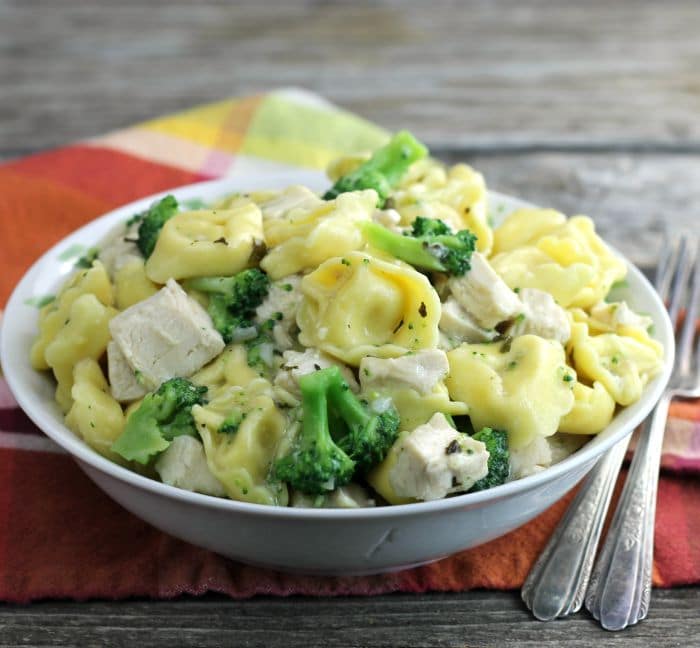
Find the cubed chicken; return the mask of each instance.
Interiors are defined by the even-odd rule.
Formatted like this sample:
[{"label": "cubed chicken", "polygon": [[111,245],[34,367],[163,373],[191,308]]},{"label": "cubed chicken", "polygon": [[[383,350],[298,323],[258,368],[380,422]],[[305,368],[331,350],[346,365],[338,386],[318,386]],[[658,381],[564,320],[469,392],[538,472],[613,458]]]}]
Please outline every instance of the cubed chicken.
[{"label": "cubed chicken", "polygon": [[602,302],[591,308],[591,317],[599,321],[608,325],[615,330],[620,326],[628,326],[646,329],[653,325],[653,320],[649,316],[637,314],[624,301],[610,303]]},{"label": "cubed chicken", "polygon": [[284,390],[296,398],[301,396],[298,384],[300,378],[313,372],[333,366],[339,367],[343,376],[348,383],[352,391],[357,392],[360,388],[351,370],[347,368],[344,364],[328,355],[314,348],[309,348],[302,352],[288,350],[283,353],[284,362],[274,381],[275,386]]},{"label": "cubed chicken", "polygon": [[382,358],[366,357],[361,360],[359,371],[360,381],[363,391],[379,387],[383,384],[402,384],[424,394],[431,392],[437,384],[449,374],[449,364],[445,352],[438,349],[428,349],[396,358],[386,359]]},{"label": "cubed chicken", "polygon": [[322,204],[322,200],[314,193],[306,187],[299,185],[294,185],[287,188],[274,198],[261,204],[260,208],[264,219],[276,219],[283,218],[289,212],[294,209],[300,209],[310,210]]},{"label": "cubed chicken", "polygon": [[425,501],[443,498],[448,494],[467,491],[480,479],[487,475],[489,454],[484,444],[454,429],[442,413],[436,413],[428,422],[417,427],[411,433],[399,439],[398,457],[389,474],[389,481],[396,495]]},{"label": "cubed chicken", "polygon": [[517,294],[509,288],[493,269],[484,256],[476,251],[471,258],[471,269],[462,276],[449,278],[448,284],[451,293],[459,304],[476,322],[481,327],[487,329],[494,329],[497,324],[513,318],[523,311],[523,306]]},{"label": "cubed chicken", "polygon": [[441,316],[439,324],[440,331],[446,335],[449,340],[453,342],[452,347],[464,342],[471,343],[489,342],[498,336],[498,332],[493,329],[489,330],[480,327],[472,317],[460,305],[453,297],[449,297],[442,305],[441,310]]},{"label": "cubed chicken", "polygon": [[369,495],[366,489],[358,484],[350,484],[338,488],[325,495],[318,496],[305,494],[298,491],[293,491],[291,497],[291,506],[301,508],[345,508],[343,509],[375,507],[376,503]]},{"label": "cubed chicken", "polygon": [[385,209],[381,210],[377,209],[372,215],[372,220],[377,223],[390,230],[400,233],[403,231],[400,225],[401,221],[401,215],[394,209]]},{"label": "cubed chicken", "polygon": [[511,448],[509,455],[510,468],[509,481],[519,479],[539,472],[563,460],[577,450],[590,438],[583,435],[557,433],[549,437],[536,436],[529,444],[521,448]]},{"label": "cubed chicken", "polygon": [[117,230],[110,235],[103,245],[98,254],[98,258],[102,262],[110,277],[113,279],[117,271],[122,267],[134,259],[143,260],[143,256],[137,246],[139,222],[135,222],[128,226],[120,225]]},{"label": "cubed chicken", "polygon": [[210,471],[202,443],[191,436],[182,435],[175,438],[167,449],[160,455],[155,464],[155,468],[163,483],[183,489],[195,492],[222,497],[226,494],[223,486]]},{"label": "cubed chicken", "polygon": [[291,275],[271,284],[267,296],[257,309],[255,319],[259,325],[271,320],[275,323],[272,328],[272,335],[276,348],[284,351],[294,347],[294,333],[297,327],[296,320],[297,309],[303,299],[303,295],[300,290],[301,277],[297,275]]},{"label": "cubed chicken", "polygon": [[113,318],[109,324],[112,337],[128,364],[146,388],[154,389],[170,377],[188,377],[218,355],[224,348],[223,338],[213,327],[209,316],[199,303],[187,295],[177,282],[170,278],[164,288],[151,297],[130,307]]},{"label": "cubed chicken", "polygon": [[528,334],[532,334],[547,339],[558,341],[563,345],[570,339],[571,329],[569,318],[565,310],[555,302],[554,298],[548,293],[539,289],[523,288],[519,294],[520,299],[523,304],[523,312],[516,317],[513,325],[508,332],[513,337]]},{"label": "cubed chicken", "polygon": [[107,348],[108,370],[110,387],[112,396],[117,400],[121,402],[129,402],[143,397],[149,391],[139,381],[138,376],[128,363],[120,348],[114,341],[109,341]]}]

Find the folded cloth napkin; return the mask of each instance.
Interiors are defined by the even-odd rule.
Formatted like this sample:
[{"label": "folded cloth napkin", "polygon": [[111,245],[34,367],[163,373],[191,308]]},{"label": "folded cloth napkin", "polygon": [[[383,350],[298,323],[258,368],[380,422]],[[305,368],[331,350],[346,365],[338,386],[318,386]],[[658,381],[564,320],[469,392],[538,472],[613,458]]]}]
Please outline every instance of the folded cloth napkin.
[{"label": "folded cloth napkin", "polygon": [[[215,591],[242,598],[258,594],[291,595],[375,594],[395,591],[462,590],[478,587],[505,589],[519,587],[571,497],[572,493],[529,524],[497,540],[430,565],[392,574],[352,578],[308,577],[279,573],[236,563],[163,534],[120,508],[87,479],[70,457],[34,427],[17,406],[4,381],[0,377],[0,600],[18,602],[47,597],[82,599],[90,597],[119,598],[136,596],[169,597]],[[116,206],[165,189],[205,179],[251,172],[269,172],[301,167],[320,169],[335,155],[374,148],[387,138],[384,131],[305,92],[290,90],[207,105],[59,149],[0,165],[0,305],[4,304],[17,281],[35,258],[73,229]],[[700,481],[681,472],[700,472],[700,403],[674,404],[666,437],[663,474],[658,497],[654,575],[656,586],[700,583]]]}]

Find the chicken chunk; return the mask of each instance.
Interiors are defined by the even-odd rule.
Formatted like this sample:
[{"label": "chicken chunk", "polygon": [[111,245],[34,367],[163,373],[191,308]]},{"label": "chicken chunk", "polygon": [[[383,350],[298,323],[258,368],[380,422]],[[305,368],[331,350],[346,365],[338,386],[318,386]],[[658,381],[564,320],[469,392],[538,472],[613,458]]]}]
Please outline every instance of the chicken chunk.
[{"label": "chicken chunk", "polygon": [[138,237],[139,222],[135,222],[128,226],[120,225],[118,229],[109,236],[98,253],[98,257],[105,267],[111,279],[113,279],[119,269],[135,259],[143,261],[143,256],[137,246],[136,241]]},{"label": "chicken chunk", "polygon": [[476,322],[481,328],[492,329],[501,322],[511,319],[523,311],[523,306],[519,298],[496,273],[484,256],[476,251],[471,258],[471,268],[465,275],[458,277],[451,277],[448,282],[451,293],[459,304]]},{"label": "chicken chunk", "polygon": [[317,496],[310,495],[297,491],[293,491],[291,498],[291,506],[302,508],[342,508],[346,509],[355,508],[364,508],[373,507],[377,504],[369,495],[366,489],[358,484],[351,483],[345,486],[337,488],[331,492],[325,495]]},{"label": "chicken chunk", "polygon": [[608,303],[602,302],[591,308],[591,317],[605,324],[609,325],[612,329],[616,329],[620,326],[628,326],[646,329],[653,325],[653,321],[651,317],[644,315],[637,314],[629,307],[625,301]]},{"label": "chicken chunk", "polygon": [[266,298],[256,310],[255,320],[259,325],[271,320],[275,322],[272,328],[272,336],[278,349],[283,350],[293,349],[294,343],[294,333],[297,327],[296,320],[297,309],[303,299],[303,295],[300,290],[301,277],[297,275],[291,275],[271,284]]},{"label": "chicken chunk", "polygon": [[563,345],[567,342],[571,334],[571,328],[568,315],[564,309],[558,305],[550,294],[542,290],[530,288],[525,288],[520,291],[519,296],[523,304],[523,312],[517,317],[508,333],[514,337],[527,334],[532,334],[547,339],[558,341]]},{"label": "chicken chunk", "polygon": [[397,495],[425,501],[439,499],[451,493],[468,491],[474,483],[488,474],[488,463],[489,454],[484,444],[452,428],[442,413],[437,413],[425,424],[421,425],[399,440],[398,457],[389,474],[389,482]]},{"label": "chicken chunk", "polygon": [[379,386],[384,383],[401,383],[423,394],[431,392],[437,384],[449,374],[449,364],[445,352],[438,349],[428,349],[397,358],[389,359],[366,357],[361,360],[359,371],[360,381],[363,391]]},{"label": "chicken chunk", "polygon": [[269,219],[276,219],[283,218],[290,210],[302,208],[300,209],[310,210],[321,205],[323,201],[314,193],[306,187],[299,185],[294,185],[287,188],[274,198],[261,204],[260,207],[264,220]]},{"label": "chicken chunk", "polygon": [[353,392],[359,391],[359,386],[351,370],[339,361],[315,348],[309,348],[302,352],[288,350],[283,353],[284,362],[274,381],[274,386],[284,390],[296,398],[300,398],[301,394],[298,384],[300,378],[313,372],[333,366],[339,367],[343,376]]},{"label": "chicken chunk", "polygon": [[224,349],[223,338],[213,327],[209,316],[200,304],[186,294],[176,281],[170,279],[164,288],[151,297],[130,307],[113,318],[109,324],[112,337],[133,372],[138,372],[144,386],[148,389],[153,389],[169,378],[189,376],[215,357]]},{"label": "chicken chunk", "polygon": [[561,461],[577,450],[590,439],[583,435],[557,433],[550,437],[535,437],[532,442],[521,448],[511,448],[509,456],[510,468],[509,481],[519,479],[539,472]]},{"label": "chicken chunk", "polygon": [[129,365],[119,346],[115,342],[109,341],[107,348],[108,370],[110,387],[112,396],[118,401],[125,402],[136,400],[144,396],[148,391],[139,381],[135,372]]},{"label": "chicken chunk", "polygon": [[440,331],[457,344],[462,342],[473,343],[487,342],[492,340],[498,336],[498,332],[494,329],[488,330],[479,326],[469,314],[460,305],[453,297],[449,297],[442,305],[439,326]]},{"label": "chicken chunk", "polygon": [[155,464],[155,468],[164,484],[195,492],[222,497],[226,495],[224,487],[211,472],[208,466],[203,444],[192,436],[182,435],[175,438],[170,445],[159,457]]}]

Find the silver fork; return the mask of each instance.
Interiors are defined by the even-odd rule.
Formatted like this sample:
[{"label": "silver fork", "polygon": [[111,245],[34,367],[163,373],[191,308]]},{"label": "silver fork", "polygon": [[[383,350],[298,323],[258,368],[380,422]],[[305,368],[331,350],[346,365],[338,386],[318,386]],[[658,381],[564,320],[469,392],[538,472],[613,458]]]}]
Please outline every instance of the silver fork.
[{"label": "silver fork", "polygon": [[549,620],[576,612],[581,608],[590,578],[591,583],[586,600],[587,607],[606,629],[621,629],[644,618],[647,614],[650,595],[656,489],[663,436],[670,400],[676,396],[699,396],[697,360],[693,371],[693,355],[694,324],[700,299],[700,255],[697,244],[691,248],[690,238],[685,237],[674,247],[665,239],[655,284],[663,299],[670,297],[669,313],[675,326],[678,322],[681,303],[691,277],[686,319],[678,340],[678,351],[671,381],[654,411],[647,420],[604,548],[592,576],[591,571],[599,539],[617,478],[629,441],[629,436],[612,448],[592,470],[532,569],[522,589],[522,598],[538,620]]}]

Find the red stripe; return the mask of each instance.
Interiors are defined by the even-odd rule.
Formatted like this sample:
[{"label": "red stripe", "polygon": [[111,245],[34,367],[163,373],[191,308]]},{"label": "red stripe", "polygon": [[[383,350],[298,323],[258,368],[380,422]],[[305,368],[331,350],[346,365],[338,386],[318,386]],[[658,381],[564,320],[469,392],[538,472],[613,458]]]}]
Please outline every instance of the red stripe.
[{"label": "red stripe", "polygon": [[112,207],[127,203],[147,195],[173,187],[208,179],[205,175],[183,170],[177,167],[153,162],[111,149],[74,145],[28,157],[5,164],[5,169],[37,179],[49,180],[101,201]]},{"label": "red stripe", "polygon": [[43,434],[26,415],[21,409],[17,408],[11,409],[0,409],[0,431],[31,434],[39,435]]}]

